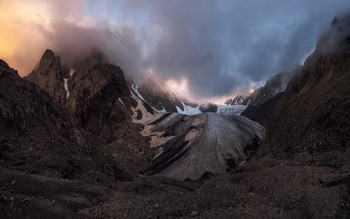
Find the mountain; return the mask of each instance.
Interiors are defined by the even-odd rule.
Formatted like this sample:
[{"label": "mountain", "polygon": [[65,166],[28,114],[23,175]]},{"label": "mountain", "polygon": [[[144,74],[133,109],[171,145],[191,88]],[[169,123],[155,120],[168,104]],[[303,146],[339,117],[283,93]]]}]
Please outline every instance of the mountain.
[{"label": "mountain", "polygon": [[159,85],[157,82],[150,78],[147,78],[143,80],[143,82],[139,84],[141,85],[132,84],[132,88],[138,95],[140,97],[156,110],[162,112],[162,111],[167,112],[178,112],[178,109],[182,110],[183,112],[184,108],[182,102],[182,101],[178,96],[168,89],[163,86]]},{"label": "mountain", "polygon": [[[88,55],[82,58],[71,67],[69,71],[59,71],[55,69],[69,69],[69,68],[59,61],[60,57],[49,50],[45,51],[37,69],[25,78],[39,85],[55,99],[59,103],[63,104],[77,120],[79,125],[85,130],[95,136],[103,143],[98,148],[99,151],[112,155],[113,159],[128,167],[128,170],[136,174],[146,165],[149,165],[151,157],[156,153],[148,145],[148,139],[144,137],[139,133],[142,129],[143,125],[135,122],[154,115],[154,112],[147,104],[137,98],[134,93],[130,91],[125,79],[122,69],[111,62],[98,48],[94,48]],[[56,90],[64,91],[64,98],[56,94]],[[44,82],[48,80],[48,75],[51,79],[48,87]],[[55,87],[59,89],[49,89],[50,87]],[[49,65],[46,63],[56,63]]]},{"label": "mountain", "polygon": [[[346,204],[349,197],[346,187],[347,180],[342,164],[346,164],[349,154],[344,152],[342,158],[330,159],[321,155],[312,156],[307,154],[288,160],[279,160],[267,157],[257,158],[252,154],[257,148],[262,127],[240,116],[230,117],[211,113],[189,116],[173,113],[155,113],[154,117],[141,133],[146,136],[140,137],[125,126],[126,133],[109,143],[99,135],[100,140],[80,127],[80,122],[70,113],[68,109],[35,84],[22,79],[4,63],[0,61],[0,130],[1,152],[0,177],[1,190],[0,203],[0,215],[5,218],[43,217],[54,218],[121,218],[125,217],[134,218],[202,217],[213,218],[257,218],[263,215],[269,218],[340,217],[348,214]],[[144,137],[150,141],[147,147],[154,146],[158,153],[149,167],[143,158],[148,157],[147,150],[140,151]],[[144,177],[132,176],[133,181],[119,182],[130,179],[130,171],[147,168]],[[129,95],[139,104],[132,110],[141,109],[144,103],[132,91]],[[185,182],[163,176],[170,176],[182,179],[186,177]],[[115,161],[120,159],[128,165],[122,165]],[[334,165],[342,170],[328,167],[323,165]],[[133,118],[132,123],[141,121]],[[175,170],[181,171],[173,176]],[[216,167],[218,171],[211,170]]]},{"label": "mountain", "polygon": [[[328,31],[324,33],[318,41],[315,50],[306,60],[304,65],[298,71],[288,84],[286,90],[268,102],[252,107],[248,107],[243,114],[248,117],[260,121],[267,129],[266,145],[265,150],[275,152],[281,151],[287,153],[293,153],[305,151],[312,152],[321,152],[339,150],[346,150],[350,145],[348,140],[350,111],[350,70],[350,57],[349,53],[350,47],[350,15],[345,15],[334,19]],[[254,112],[259,112],[258,117]]]},{"label": "mountain", "polygon": [[[172,218],[176,217],[235,218],[349,218],[349,184],[350,156],[348,136],[349,130],[349,78],[350,60],[349,19],[338,18],[334,20],[330,31],[321,37],[315,51],[291,80],[286,89],[261,104],[248,106],[246,116],[250,117],[249,112],[266,128],[242,116],[221,114],[237,114],[247,106],[222,106],[212,104],[201,108],[199,105],[191,107],[209,111],[203,114],[187,115],[177,113],[159,112],[142,97],[137,88],[126,84],[122,70],[96,49],[69,68],[57,61],[59,57],[49,50],[30,77],[43,88],[23,79],[4,62],[0,61],[0,214],[4,218]],[[190,112],[189,105],[179,98],[183,107],[175,106],[177,111]],[[59,94],[63,89],[65,96]]]},{"label": "mountain", "polygon": [[98,152],[100,142],[80,127],[78,121],[63,107],[38,86],[21,78],[16,71],[10,68],[5,61],[0,60],[0,88],[1,92],[0,99],[0,117],[1,121],[0,125],[1,141],[0,164],[7,168],[19,170],[29,174],[39,174],[45,176],[61,179],[82,179],[94,183],[98,181],[111,183],[111,180],[132,180],[133,176],[124,169],[108,155]]},{"label": "mountain", "polygon": [[136,83],[130,83],[132,90],[137,97],[145,102],[157,112],[175,112],[186,115],[194,115],[207,112],[211,112],[218,113],[226,115],[239,115],[247,107],[242,105],[220,105],[211,103],[205,104],[201,104],[189,101],[184,97],[180,94],[177,94],[165,86],[163,86],[158,83],[150,78],[146,78],[144,81],[138,84]]},{"label": "mountain", "polygon": [[284,72],[277,74],[273,76],[268,80],[266,81],[265,85],[253,91],[246,94],[242,94],[236,95],[229,99],[225,101],[225,104],[230,105],[253,105],[253,106],[261,104],[275,96],[276,94],[285,90],[287,84],[290,80],[292,76],[296,74],[296,72],[298,72],[301,67],[299,67],[294,70],[289,72]]},{"label": "mountain", "polygon": [[39,63],[38,67],[29,74],[26,79],[33,82],[37,84],[48,93],[61,104],[65,104],[67,97],[65,87],[65,83],[64,82],[65,78],[69,77],[69,73],[68,68],[62,65],[60,57],[56,55],[50,50],[46,50],[43,55]]},{"label": "mountain", "polygon": [[137,103],[131,96],[121,69],[113,64],[99,49],[94,48],[89,55],[85,57],[80,61],[68,72],[68,67],[63,66],[60,61],[60,57],[56,55],[50,50],[46,50],[41,59],[38,68],[25,78],[37,84],[51,95],[56,100],[67,107],[79,121],[83,128],[92,133],[98,135],[104,134],[110,136],[112,131],[132,120],[133,113],[131,107],[136,107]]}]

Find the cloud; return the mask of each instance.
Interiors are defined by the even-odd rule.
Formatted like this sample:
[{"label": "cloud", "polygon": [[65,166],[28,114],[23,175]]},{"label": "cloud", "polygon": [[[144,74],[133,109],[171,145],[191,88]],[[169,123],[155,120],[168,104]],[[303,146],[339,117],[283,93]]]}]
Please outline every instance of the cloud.
[{"label": "cloud", "polygon": [[99,47],[117,63],[129,71],[136,71],[141,52],[141,46],[137,41],[136,36],[132,28],[127,25],[107,23],[109,21],[102,21],[89,17],[86,12],[87,6],[84,1],[77,1],[69,0],[59,1],[49,0],[45,1],[39,0],[28,1],[12,0],[12,1],[0,1],[0,20],[2,24],[0,28],[1,33],[0,38],[1,47],[0,52],[0,58],[4,59],[13,67],[19,70],[19,73],[23,76],[29,74],[39,60],[44,51],[49,48],[60,54],[62,60],[68,64],[86,54],[95,46]]},{"label": "cloud", "polygon": [[79,1],[67,0],[58,1],[50,0],[34,0],[30,1],[13,0],[9,1],[0,1],[0,44],[0,58],[5,59],[13,67],[19,69],[21,75],[25,75],[31,71],[46,48],[50,48],[59,53],[67,63],[97,45],[117,64],[121,66],[127,74],[142,75],[148,69],[152,69],[163,81],[174,80],[179,82],[185,78],[190,91],[195,98],[213,98],[247,90],[256,84],[260,84],[278,72],[291,70],[302,62],[305,57],[312,51],[320,34],[328,28],[334,16],[343,13],[350,8],[350,2],[346,0],[297,0],[288,2],[279,0],[221,1],[206,0],[178,1],[151,0],[147,1],[138,0],[118,1],[107,0],[101,1],[84,0]]},{"label": "cloud", "polygon": [[333,17],[338,14],[350,9],[350,2],[345,0],[336,1],[326,0],[313,0],[307,1],[299,0],[286,2],[278,0],[224,1],[168,1],[152,0],[146,2],[139,0],[131,0],[121,5],[128,13],[142,10],[147,11],[149,24],[148,29],[143,32],[145,40],[154,27],[156,27],[158,36],[143,64],[152,69],[166,78],[173,78],[177,80],[186,77],[188,81],[190,89],[200,98],[226,95],[233,92],[243,92],[255,84],[260,84],[275,74],[284,71],[290,71],[302,63],[305,58],[312,52],[321,33],[328,28]]}]

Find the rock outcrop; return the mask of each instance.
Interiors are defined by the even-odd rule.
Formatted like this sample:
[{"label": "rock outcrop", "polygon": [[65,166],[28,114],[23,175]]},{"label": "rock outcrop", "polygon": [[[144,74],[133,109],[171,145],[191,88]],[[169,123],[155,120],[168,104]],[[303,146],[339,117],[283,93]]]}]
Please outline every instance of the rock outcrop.
[{"label": "rock outcrop", "polygon": [[39,63],[38,67],[29,74],[25,79],[37,84],[48,93],[56,100],[61,104],[65,104],[67,97],[67,93],[64,87],[64,78],[69,76],[68,68],[62,65],[60,57],[52,52],[51,50],[46,50],[43,55]]}]

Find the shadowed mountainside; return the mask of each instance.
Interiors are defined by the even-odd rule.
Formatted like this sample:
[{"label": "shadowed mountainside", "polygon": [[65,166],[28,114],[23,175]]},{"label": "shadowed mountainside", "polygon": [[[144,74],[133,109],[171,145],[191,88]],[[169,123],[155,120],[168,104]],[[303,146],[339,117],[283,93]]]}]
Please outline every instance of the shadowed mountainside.
[{"label": "shadowed mountainside", "polygon": [[350,131],[349,121],[350,115],[350,18],[349,14],[344,16],[334,19],[330,28],[326,33],[322,35],[317,44],[315,51],[307,59],[304,65],[290,81],[285,91],[272,99],[260,105],[254,107],[250,107],[242,114],[248,117],[261,122],[267,129],[266,145],[265,150],[280,151],[289,153],[293,153],[305,151],[316,152],[338,150],[344,150],[350,146],[348,135]]},{"label": "shadowed mountainside", "polygon": [[71,179],[85,179],[92,182],[101,181],[109,182],[112,180],[131,180],[133,177],[108,155],[98,152],[99,142],[91,135],[82,129],[76,119],[63,107],[38,86],[21,78],[16,71],[10,68],[2,59],[0,62],[0,106],[1,112],[0,117],[1,149],[0,153],[1,161],[1,165],[29,173],[35,173],[52,177]]}]

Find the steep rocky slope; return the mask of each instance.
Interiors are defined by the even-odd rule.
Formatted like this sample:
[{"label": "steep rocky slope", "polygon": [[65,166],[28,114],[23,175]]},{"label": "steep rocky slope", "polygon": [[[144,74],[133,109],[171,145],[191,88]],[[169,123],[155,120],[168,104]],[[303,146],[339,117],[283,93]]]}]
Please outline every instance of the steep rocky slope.
[{"label": "steep rocky slope", "polygon": [[184,105],[183,107],[182,101],[178,96],[169,90],[165,88],[164,88],[151,78],[145,78],[143,82],[139,85],[132,85],[133,89],[140,94],[149,105],[153,107],[157,110],[159,111],[174,112],[178,112],[177,108],[181,109],[183,112],[184,108]]},{"label": "steep rocky slope", "polygon": [[295,70],[288,72],[284,72],[277,74],[273,76],[268,80],[266,82],[264,86],[260,87],[252,92],[250,92],[244,95],[237,95],[225,101],[225,104],[230,105],[248,105],[255,106],[261,104],[270,99],[274,97],[276,94],[285,90],[286,86],[290,80],[292,76],[293,76],[298,72],[301,67],[300,66],[295,69]]},{"label": "steep rocky slope", "polygon": [[66,92],[64,86],[64,79],[69,76],[68,68],[62,65],[60,57],[52,52],[51,50],[46,50],[43,55],[39,63],[38,67],[29,74],[26,79],[35,83],[38,85],[48,93],[61,104],[65,104],[67,97]]},{"label": "steep rocky slope", "polygon": [[[315,51],[306,60],[304,65],[291,80],[287,87],[285,92],[277,96],[271,102],[257,106],[255,110],[249,109],[244,114],[249,117],[262,121],[262,124],[267,127],[266,150],[279,151],[294,153],[303,151],[316,152],[339,150],[346,150],[350,145],[348,137],[350,130],[349,122],[350,112],[350,16],[347,15],[334,19],[330,28],[326,33],[322,35],[317,44]],[[254,112],[259,112],[260,117],[253,114]]]},{"label": "steep rocky slope", "polygon": [[56,55],[50,50],[46,50],[41,59],[38,68],[25,78],[37,84],[51,95],[56,100],[67,107],[79,121],[83,128],[96,135],[102,134],[106,137],[110,137],[113,133],[121,127],[130,125],[133,114],[132,108],[137,107],[137,102],[131,96],[130,90],[127,85],[122,71],[119,67],[114,65],[98,48],[94,48],[89,55],[83,58],[72,67],[68,73],[68,67],[65,67],[60,61],[60,57]]},{"label": "steep rocky slope", "polygon": [[54,100],[44,91],[38,86],[21,78],[16,71],[10,68],[4,61],[0,60],[0,133],[1,137],[0,141],[1,145],[0,158],[1,165],[8,168],[20,170],[29,173],[34,173],[57,178],[76,179],[83,179],[92,182],[102,181],[111,182],[111,180],[131,180],[133,177],[108,155],[98,152],[99,142],[92,136],[81,128],[76,120],[67,110]]},{"label": "steep rocky slope", "polygon": [[[109,60],[98,48],[94,48],[90,53],[75,64],[70,70],[66,72],[64,78],[62,72],[56,69],[69,69],[60,62],[60,58],[51,51],[47,50],[42,57],[38,68],[31,73],[26,79],[32,81],[40,86],[60,103],[64,105],[76,118],[81,127],[98,138],[102,143],[98,148],[98,152],[110,154],[112,158],[126,166],[135,174],[147,165],[148,165],[154,153],[153,149],[149,148],[148,138],[138,133],[142,130],[143,125],[134,122],[144,119],[147,116],[152,116],[154,112],[147,104],[137,98],[129,89],[124,77],[123,71]],[[65,98],[63,102],[51,87],[57,87],[64,91]],[[55,79],[50,81],[50,86],[46,86],[44,82],[49,80],[47,75]]]},{"label": "steep rocky slope", "polygon": [[129,128],[125,126],[131,125],[130,121],[133,114],[131,107],[136,107],[137,103],[131,96],[130,92],[127,86],[122,70],[118,67],[111,63],[108,59],[102,52],[95,48],[89,55],[81,60],[74,68],[75,72],[68,81],[68,86],[70,89],[70,94],[68,99],[66,105],[70,110],[79,120],[83,128],[92,133],[98,135],[102,134],[106,137],[113,135],[113,132],[121,128],[125,129]]}]

